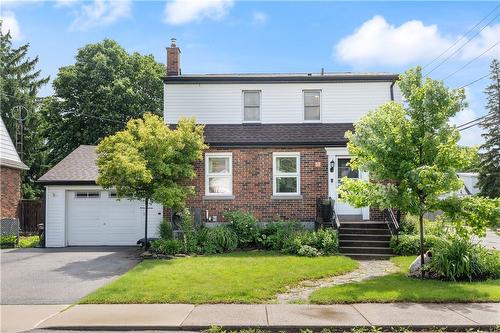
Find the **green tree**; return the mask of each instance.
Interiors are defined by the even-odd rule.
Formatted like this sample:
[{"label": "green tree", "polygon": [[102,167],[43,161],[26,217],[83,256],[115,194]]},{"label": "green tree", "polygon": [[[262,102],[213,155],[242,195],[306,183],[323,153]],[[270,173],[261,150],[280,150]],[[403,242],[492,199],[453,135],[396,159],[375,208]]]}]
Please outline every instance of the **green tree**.
[{"label": "green tree", "polygon": [[[125,129],[103,139],[97,146],[99,175],[96,183],[105,188],[115,187],[119,198],[124,198],[144,200],[146,208],[149,202],[153,201],[178,211],[183,210],[186,198],[195,191],[188,183],[196,174],[194,167],[194,162],[202,159],[202,153],[205,148],[202,125],[196,125],[194,119],[181,119],[175,129],[171,129],[163,123],[162,118],[146,112],[143,119],[130,120]],[[147,211],[146,209],[145,224],[145,236],[147,245]]]},{"label": "green tree", "polygon": [[480,125],[487,131],[483,135],[485,142],[481,147],[484,153],[481,154],[481,162],[479,172],[479,180],[478,184],[482,195],[492,198],[500,197],[500,63],[498,59],[494,59],[490,65],[491,79],[491,84],[486,88],[485,92],[487,96],[487,106],[488,113]]},{"label": "green tree", "polygon": [[[40,88],[49,81],[49,77],[43,77],[36,67],[39,61],[38,57],[28,58],[29,44],[24,44],[16,48],[12,44],[12,39],[9,32],[4,35],[0,30],[0,68],[1,72],[0,89],[0,96],[1,116],[14,144],[16,139],[17,110],[21,110],[24,118],[23,145],[22,157],[23,161],[30,169],[23,173],[22,194],[24,198],[32,198],[39,195],[40,189],[33,182],[46,171],[46,152],[41,130],[42,121],[39,110],[39,101],[36,96]],[[0,20],[0,29],[2,24]]]},{"label": "green tree", "polygon": [[[355,124],[355,132],[347,133],[349,151],[353,157],[351,161],[351,167],[369,172],[370,181],[343,178],[339,191],[344,200],[358,207],[371,206],[382,208],[396,208],[408,213],[419,216],[421,244],[423,241],[423,217],[426,212],[438,210],[453,214],[453,222],[474,224],[473,230],[480,233],[484,231],[486,223],[490,222],[494,213],[498,211],[498,202],[481,214],[482,206],[469,205],[471,199],[464,200],[454,197],[447,197],[443,199],[443,195],[458,190],[464,183],[457,177],[456,172],[470,165],[473,158],[472,150],[462,148],[457,144],[460,138],[458,130],[449,124],[449,119],[465,107],[465,97],[463,89],[450,90],[444,86],[443,82],[430,79],[422,80],[421,67],[407,71],[398,81],[399,86],[405,99],[405,105],[394,102],[387,103],[366,115]],[[466,220],[467,216],[459,212],[472,214],[471,210],[477,210],[474,221]],[[465,235],[470,228],[456,228]],[[423,265],[423,249],[421,245],[421,256]],[[477,205],[482,203],[476,200]]]},{"label": "green tree", "polygon": [[43,111],[46,122],[45,134],[50,151],[49,156],[50,161],[54,163],[59,161],[81,144],[96,144],[103,138],[118,131],[123,129],[127,120],[141,117],[145,111],[159,115],[163,112],[163,83],[161,78],[165,71],[164,66],[156,62],[152,55],[129,54],[113,40],[106,39],[101,42],[94,44],[90,44],[78,50],[75,64],[60,68],[57,76],[53,83],[54,91],[54,96],[45,101]]}]

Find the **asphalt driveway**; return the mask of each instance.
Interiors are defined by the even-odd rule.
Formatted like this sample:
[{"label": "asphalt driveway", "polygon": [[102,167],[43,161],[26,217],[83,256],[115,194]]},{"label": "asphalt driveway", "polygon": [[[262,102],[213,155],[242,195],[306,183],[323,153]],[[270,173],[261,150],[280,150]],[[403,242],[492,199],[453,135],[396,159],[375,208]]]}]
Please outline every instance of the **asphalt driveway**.
[{"label": "asphalt driveway", "polygon": [[48,249],[19,249],[1,250],[0,254],[1,270],[1,289],[0,304],[70,304],[121,275],[139,263],[138,248],[130,247],[70,247],[72,248]]}]

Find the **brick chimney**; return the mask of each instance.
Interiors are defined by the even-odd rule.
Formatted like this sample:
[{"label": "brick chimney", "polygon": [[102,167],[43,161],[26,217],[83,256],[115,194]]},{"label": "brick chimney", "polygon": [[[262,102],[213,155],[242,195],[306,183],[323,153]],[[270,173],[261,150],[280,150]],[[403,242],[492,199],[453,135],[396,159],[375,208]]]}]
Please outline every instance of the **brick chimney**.
[{"label": "brick chimney", "polygon": [[180,65],[180,52],[181,54],[180,48],[177,47],[176,42],[176,38],[171,38],[171,43],[170,47],[167,47],[167,76],[177,76],[181,74]]}]

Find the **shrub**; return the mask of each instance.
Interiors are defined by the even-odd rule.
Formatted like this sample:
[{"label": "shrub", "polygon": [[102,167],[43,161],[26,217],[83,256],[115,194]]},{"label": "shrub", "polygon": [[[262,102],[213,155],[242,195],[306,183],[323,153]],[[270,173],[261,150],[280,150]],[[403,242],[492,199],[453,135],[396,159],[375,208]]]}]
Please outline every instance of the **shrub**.
[{"label": "shrub", "polygon": [[304,231],[304,226],[297,221],[293,221],[287,222],[283,221],[281,222],[276,222],[267,224],[266,227],[261,230],[260,235],[258,241],[259,245],[266,249],[275,250],[282,250],[286,241],[292,237],[299,232]]},{"label": "shrub", "polygon": [[[441,236],[445,234],[445,223],[443,216],[438,216],[434,222],[428,219],[424,219],[424,235],[430,235]],[[400,234],[409,235],[419,235],[419,224],[418,217],[411,215],[407,215],[402,221],[400,227]]]},{"label": "shrub", "polygon": [[235,232],[230,228],[226,226],[218,226],[216,227],[208,228],[204,228],[199,231],[198,236],[198,241],[200,245],[201,252],[208,254],[220,253],[233,251],[237,248],[238,244],[238,238]]},{"label": "shrub", "polygon": [[301,256],[312,257],[316,257],[320,255],[321,253],[315,248],[311,246],[307,245],[301,245],[297,252],[297,255]]},{"label": "shrub", "polygon": [[153,252],[160,254],[169,255],[173,255],[184,252],[183,249],[184,249],[184,245],[181,241],[174,239],[159,239],[153,242],[152,242],[150,250]]},{"label": "shrub", "polygon": [[173,231],[172,224],[166,219],[164,219],[158,226],[158,231],[161,239],[173,239]]},{"label": "shrub", "polygon": [[21,236],[19,239],[19,245],[17,245],[21,248],[29,248],[36,247],[39,243],[39,236],[35,236],[37,235],[33,236]]},{"label": "shrub", "polygon": [[257,241],[260,235],[259,227],[257,223],[257,219],[250,213],[239,211],[229,211],[224,214],[224,218],[229,222],[229,226],[234,232],[237,235],[238,241],[241,247],[248,247],[254,245]]},{"label": "shrub", "polygon": [[477,244],[474,244],[467,239],[457,236],[452,236],[435,244],[431,262],[427,265],[426,270],[431,275],[446,280],[457,281],[464,280],[468,281],[500,277],[500,257],[497,253],[493,253],[489,251]]},{"label": "shrub", "polygon": [[291,254],[297,254],[302,246],[306,245],[314,248],[321,254],[332,254],[338,251],[338,239],[337,232],[333,230],[329,229],[321,229],[315,232],[308,231],[297,233],[292,237],[286,240],[282,249],[282,251]]},{"label": "shrub", "polygon": [[0,248],[5,248],[14,247],[16,243],[16,236],[11,235],[9,236],[0,236]]},{"label": "shrub", "polygon": [[[402,235],[392,237],[390,242],[390,246],[396,255],[418,255],[420,252],[420,239],[419,235],[406,235],[402,234]],[[424,251],[430,250],[440,239],[439,237],[432,235],[426,235],[424,238]]]}]

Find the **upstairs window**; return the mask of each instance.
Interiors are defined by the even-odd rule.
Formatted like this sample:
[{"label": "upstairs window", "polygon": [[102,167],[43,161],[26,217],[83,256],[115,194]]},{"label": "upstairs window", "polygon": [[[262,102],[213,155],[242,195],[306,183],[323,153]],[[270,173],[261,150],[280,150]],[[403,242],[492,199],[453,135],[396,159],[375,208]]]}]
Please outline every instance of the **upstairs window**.
[{"label": "upstairs window", "polygon": [[300,153],[273,153],[273,195],[281,196],[282,195],[300,195]]},{"label": "upstairs window", "polygon": [[303,90],[304,110],[304,121],[321,121],[321,90]]},{"label": "upstairs window", "polygon": [[243,122],[261,122],[261,91],[243,91],[243,105],[244,103],[243,112]]},{"label": "upstairs window", "polygon": [[205,194],[208,196],[232,196],[232,153],[205,153]]}]

